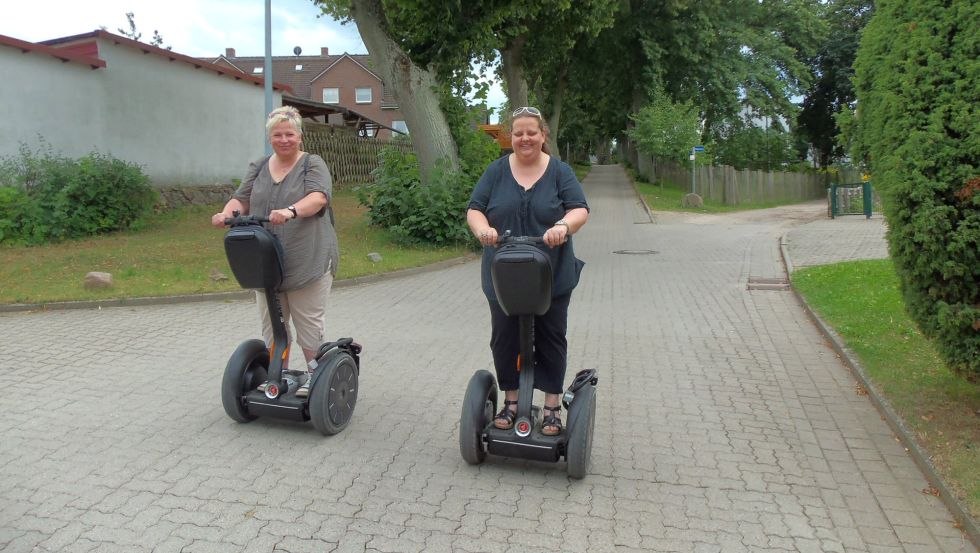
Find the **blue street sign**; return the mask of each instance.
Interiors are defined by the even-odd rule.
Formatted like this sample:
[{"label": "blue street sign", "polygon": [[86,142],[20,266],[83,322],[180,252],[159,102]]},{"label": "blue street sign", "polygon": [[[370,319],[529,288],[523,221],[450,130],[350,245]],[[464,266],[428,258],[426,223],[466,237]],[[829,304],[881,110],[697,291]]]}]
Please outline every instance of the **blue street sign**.
[{"label": "blue street sign", "polygon": [[693,148],[695,152],[704,152],[705,150],[704,146],[702,145],[697,145]]}]

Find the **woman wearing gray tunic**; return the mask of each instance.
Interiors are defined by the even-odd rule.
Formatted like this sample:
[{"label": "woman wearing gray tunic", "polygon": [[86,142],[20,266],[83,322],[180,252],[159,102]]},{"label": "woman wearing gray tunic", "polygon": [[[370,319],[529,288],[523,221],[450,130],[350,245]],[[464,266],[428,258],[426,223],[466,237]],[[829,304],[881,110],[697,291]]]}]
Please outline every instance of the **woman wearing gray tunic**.
[{"label": "woman wearing gray tunic", "polygon": [[[326,302],[339,261],[339,251],[336,234],[329,217],[324,216],[332,195],[332,178],[322,157],[301,151],[302,121],[299,113],[294,107],[284,106],[270,113],[266,126],[274,153],[251,163],[241,184],[222,210],[212,217],[212,225],[224,228],[224,221],[236,210],[242,214],[267,215],[271,222],[270,231],[277,236],[283,247],[284,278],[279,297],[290,343],[294,340],[289,327],[290,320],[295,328],[295,339],[302,349],[309,368],[315,368],[314,356],[324,337]],[[272,346],[272,327],[263,292],[257,291],[257,300],[266,344]],[[307,396],[309,391],[308,382],[297,390],[297,396]]]}]

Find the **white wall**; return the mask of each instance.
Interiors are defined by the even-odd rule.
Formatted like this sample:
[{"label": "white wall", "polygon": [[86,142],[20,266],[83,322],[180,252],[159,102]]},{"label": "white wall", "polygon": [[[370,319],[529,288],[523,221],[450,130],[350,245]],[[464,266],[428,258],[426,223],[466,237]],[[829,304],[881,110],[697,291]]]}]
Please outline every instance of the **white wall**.
[{"label": "white wall", "polygon": [[2,125],[0,140],[0,156],[17,155],[22,142],[33,150],[38,148],[41,137],[61,153],[74,157],[90,150],[103,141],[103,105],[92,100],[102,96],[106,74],[104,69],[92,69],[87,65],[65,62],[45,54],[24,53],[15,48],[0,45],[0,73],[4,81],[0,88],[0,121]]},{"label": "white wall", "polygon": [[[0,46],[0,72],[5,82],[0,88],[0,120],[3,128],[0,140],[0,156],[16,155],[22,142],[35,150],[39,135],[58,152],[74,158],[95,150],[141,165],[157,186],[227,183],[243,176],[249,161],[265,154],[264,95],[263,87],[248,81],[240,81],[179,61],[175,61],[99,38],[99,55],[107,67],[96,69],[77,63],[67,63],[43,53],[21,53],[19,49]],[[276,92],[273,105],[281,105],[281,95]]]}]

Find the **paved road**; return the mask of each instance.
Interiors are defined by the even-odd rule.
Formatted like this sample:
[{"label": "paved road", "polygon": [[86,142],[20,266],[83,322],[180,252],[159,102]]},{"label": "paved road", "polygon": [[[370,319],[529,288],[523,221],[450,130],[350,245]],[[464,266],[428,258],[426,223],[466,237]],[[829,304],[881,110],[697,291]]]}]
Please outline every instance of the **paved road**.
[{"label": "paved road", "polygon": [[591,473],[583,481],[568,480],[564,466],[495,458],[475,468],[462,462],[457,447],[457,421],[465,384],[474,370],[489,367],[488,314],[478,287],[478,263],[333,291],[329,335],[354,335],[363,345],[361,395],[351,426],[340,435],[324,439],[311,426],[262,420],[242,426],[225,417],[218,395],[222,367],[236,344],[258,334],[254,303],[234,301],[0,315],[0,370],[7,388],[0,401],[0,551],[131,551],[628,552],[974,552],[938,499],[921,491],[928,484],[788,291],[747,289],[750,277],[783,277],[777,238],[802,224],[826,216],[819,203],[725,217],[659,215],[651,223],[618,166],[599,166],[585,182],[594,216],[575,243],[587,265],[570,313],[570,374],[582,366],[599,368],[599,404]]}]

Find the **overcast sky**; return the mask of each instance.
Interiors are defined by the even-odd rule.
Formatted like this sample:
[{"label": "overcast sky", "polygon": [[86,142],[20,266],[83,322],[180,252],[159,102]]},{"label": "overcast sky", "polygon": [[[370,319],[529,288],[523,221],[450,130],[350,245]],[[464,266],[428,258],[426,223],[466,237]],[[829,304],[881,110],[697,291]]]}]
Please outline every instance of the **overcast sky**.
[{"label": "overcast sky", "polygon": [[[264,0],[102,0],[90,1],[68,0],[4,1],[3,15],[0,19],[0,34],[33,42],[88,32],[104,27],[107,31],[118,34],[120,28],[129,30],[126,13],[134,13],[138,32],[142,33],[141,41],[150,42],[155,29],[162,36],[165,46],[170,46],[176,52],[196,57],[218,57],[229,47],[235,48],[238,55],[264,56]],[[321,46],[329,47],[331,53],[367,54],[354,24],[343,25],[328,17],[318,17],[319,11],[310,0],[272,0],[272,55],[291,55],[295,46],[300,46],[305,54],[318,54]]]},{"label": "overcast sky", "polygon": [[[224,53],[226,48],[235,48],[237,56],[263,56],[265,47],[264,30],[265,0],[3,0],[0,34],[31,42],[36,42],[94,31],[103,27],[108,31],[119,35],[119,28],[130,30],[125,13],[134,12],[137,31],[142,33],[141,41],[149,43],[155,30],[162,36],[164,45],[179,53],[195,57],[216,57]],[[368,54],[353,23],[343,25],[329,17],[317,17],[321,11],[309,0],[272,0],[272,54],[278,56],[292,55],[294,47],[299,46],[303,55],[316,55],[324,46],[332,53]],[[493,87],[489,101],[490,105],[499,105],[504,99],[499,87]]]}]

